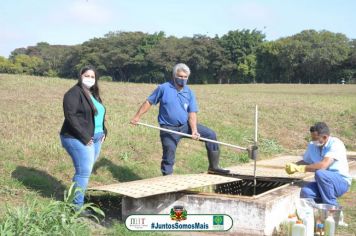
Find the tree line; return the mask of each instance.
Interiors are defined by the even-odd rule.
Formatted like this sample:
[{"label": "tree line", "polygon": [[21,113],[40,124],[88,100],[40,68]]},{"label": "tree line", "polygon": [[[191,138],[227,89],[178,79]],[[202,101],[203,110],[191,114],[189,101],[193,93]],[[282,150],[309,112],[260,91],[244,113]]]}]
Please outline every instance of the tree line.
[{"label": "tree line", "polygon": [[24,74],[68,78],[76,78],[79,70],[82,66],[90,64],[96,67],[102,79],[115,81],[145,83],[161,83],[171,78],[172,67],[179,62],[184,62],[191,68],[192,74],[190,78],[190,83],[204,84],[219,83],[339,83],[343,80],[348,83],[354,81],[356,76],[356,39],[349,39],[344,34],[325,31],[305,30],[295,35],[268,42],[261,31],[244,29],[229,32],[222,36],[209,37],[204,35],[195,35],[191,37],[178,38],[173,36],[167,36],[162,32],[151,34],[139,32],[110,32],[103,37],[91,39],[79,45],[70,46],[60,45],[51,45],[43,41],[34,46],[15,49],[8,58],[0,57],[0,73]]}]

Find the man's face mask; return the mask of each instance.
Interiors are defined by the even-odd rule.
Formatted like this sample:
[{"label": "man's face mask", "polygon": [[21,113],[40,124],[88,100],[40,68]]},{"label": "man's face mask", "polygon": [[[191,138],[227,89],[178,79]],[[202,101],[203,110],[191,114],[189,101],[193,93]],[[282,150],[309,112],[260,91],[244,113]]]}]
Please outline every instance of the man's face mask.
[{"label": "man's face mask", "polygon": [[317,132],[311,132],[311,140],[314,145],[319,146],[323,145],[322,144],[320,145],[319,138],[319,134],[318,136]]},{"label": "man's face mask", "polygon": [[319,147],[320,147],[324,144],[319,142],[319,141],[312,141],[314,145],[318,146]]},{"label": "man's face mask", "polygon": [[319,147],[320,147],[326,144],[328,137],[326,136],[322,136],[317,139],[318,140],[313,141],[313,144]]},{"label": "man's face mask", "polygon": [[175,80],[176,84],[180,86],[181,87],[183,87],[187,84],[188,80],[189,79],[182,79],[178,77],[175,77]]}]

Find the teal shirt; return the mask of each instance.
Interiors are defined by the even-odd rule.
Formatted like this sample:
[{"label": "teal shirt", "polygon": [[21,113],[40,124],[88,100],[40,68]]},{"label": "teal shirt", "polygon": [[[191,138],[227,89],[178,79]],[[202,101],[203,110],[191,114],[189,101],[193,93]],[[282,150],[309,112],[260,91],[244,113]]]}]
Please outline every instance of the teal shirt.
[{"label": "teal shirt", "polygon": [[94,120],[95,126],[94,133],[104,132],[103,125],[104,118],[105,112],[105,107],[98,101],[92,96],[91,95],[91,99],[94,105],[97,110],[97,114],[94,116]]}]

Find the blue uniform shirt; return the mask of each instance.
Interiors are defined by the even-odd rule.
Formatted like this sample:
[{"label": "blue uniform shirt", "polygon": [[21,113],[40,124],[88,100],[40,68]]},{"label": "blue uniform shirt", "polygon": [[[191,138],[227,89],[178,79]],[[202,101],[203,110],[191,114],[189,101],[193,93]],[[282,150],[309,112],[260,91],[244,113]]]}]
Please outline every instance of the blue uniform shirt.
[{"label": "blue uniform shirt", "polygon": [[346,148],[341,140],[335,137],[330,136],[327,142],[323,147],[319,147],[310,142],[306,151],[302,159],[309,164],[317,163],[321,161],[325,156],[333,159],[332,164],[326,169],[330,171],[336,172],[343,176],[344,179],[351,185],[352,178],[349,174],[349,168],[347,160],[346,152]]},{"label": "blue uniform shirt", "polygon": [[323,159],[321,155],[321,148],[317,146],[311,142],[309,142],[305,153],[304,154],[303,159],[306,163],[311,164],[320,162]]},{"label": "blue uniform shirt", "polygon": [[161,125],[176,126],[180,126],[188,123],[189,112],[198,112],[198,109],[195,96],[192,90],[188,86],[184,86],[182,90],[180,91],[177,90],[173,82],[173,81],[160,84],[147,99],[148,103],[155,105],[160,103],[158,119],[158,123]]}]

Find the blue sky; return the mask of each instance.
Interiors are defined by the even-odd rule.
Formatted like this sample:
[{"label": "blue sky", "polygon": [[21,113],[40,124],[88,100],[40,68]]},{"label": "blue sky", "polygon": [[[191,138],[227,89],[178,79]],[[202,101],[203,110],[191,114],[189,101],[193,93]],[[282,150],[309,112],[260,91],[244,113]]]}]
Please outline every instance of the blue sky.
[{"label": "blue sky", "polygon": [[348,38],[356,38],[356,1],[350,0],[232,0],[122,0],[1,0],[0,7],[0,56],[8,57],[11,51],[16,48],[31,46],[39,42],[47,42],[51,44],[57,44],[72,45],[81,43],[95,37],[101,37],[110,31],[140,31],[150,33],[163,31],[168,35],[174,35],[178,37],[189,36],[196,34],[203,34],[211,36],[217,35],[221,36],[230,30],[243,29],[257,29],[266,34],[266,39],[271,40],[295,34],[305,29],[311,29],[320,30],[324,29],[345,34]]}]

